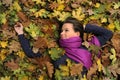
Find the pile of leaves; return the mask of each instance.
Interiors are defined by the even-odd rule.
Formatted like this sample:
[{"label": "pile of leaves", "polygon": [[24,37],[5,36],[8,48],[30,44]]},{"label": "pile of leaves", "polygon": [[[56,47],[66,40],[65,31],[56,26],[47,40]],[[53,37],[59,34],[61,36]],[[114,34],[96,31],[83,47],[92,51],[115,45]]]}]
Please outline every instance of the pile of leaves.
[{"label": "pile of leaves", "polygon": [[[53,75],[56,80],[117,80],[120,75],[120,1],[118,0],[64,0],[0,0],[0,80],[52,80]],[[82,77],[81,73],[83,65],[79,64],[76,64],[70,60],[67,60],[67,65],[60,65],[59,68],[61,69],[56,69],[54,73],[54,69],[53,65],[50,60],[55,60],[61,57],[66,52],[61,48],[60,48],[58,44],[59,34],[59,23],[57,22],[63,22],[68,16],[74,17],[81,21],[85,24],[89,23],[104,27],[110,30],[114,33],[113,37],[107,44],[100,48],[101,53],[101,58],[97,58],[96,51],[93,51],[93,66],[89,69],[87,74]],[[25,37],[29,39],[31,47],[33,47],[33,53],[40,52],[44,55],[40,58],[30,59],[24,53],[21,47],[18,38],[13,26],[18,22],[20,22],[24,25]],[[89,50],[93,50],[94,49],[98,51],[97,47],[93,45],[91,45],[89,49]]]}]

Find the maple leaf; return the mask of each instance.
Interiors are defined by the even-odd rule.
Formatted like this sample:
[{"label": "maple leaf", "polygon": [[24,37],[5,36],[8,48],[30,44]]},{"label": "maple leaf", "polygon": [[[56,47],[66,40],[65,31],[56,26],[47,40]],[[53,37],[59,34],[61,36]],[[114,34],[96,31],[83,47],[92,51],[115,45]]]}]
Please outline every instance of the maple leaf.
[{"label": "maple leaf", "polygon": [[81,74],[81,73],[83,69],[83,65],[81,64],[75,64],[70,67],[70,72],[71,76],[75,76]]},{"label": "maple leaf", "polygon": [[115,8],[113,9],[118,9],[120,6],[120,2],[117,3],[113,2],[114,3],[113,7]]},{"label": "maple leaf", "polygon": [[62,54],[63,56],[64,50],[60,48],[51,48],[49,51],[50,57],[54,60],[55,60],[61,57]]},{"label": "maple leaf", "polygon": [[12,60],[5,63],[5,67],[6,66],[12,70],[13,70],[13,71],[18,69],[19,67],[19,66],[18,62],[15,62],[12,58]]},{"label": "maple leaf", "polygon": [[15,31],[11,31],[8,29],[4,30],[2,30],[3,37],[2,38],[3,40],[7,40],[11,38],[13,39],[17,39],[16,32]]},{"label": "maple leaf", "polygon": [[97,68],[98,68],[96,63],[93,63],[92,67],[89,68],[91,69],[89,69],[87,74],[87,78],[91,80],[91,75],[96,74],[97,70]]},{"label": "maple leaf", "polygon": [[72,11],[72,16],[76,18],[81,21],[82,20],[85,18],[85,14],[83,13],[82,12],[82,8],[80,7]]},{"label": "maple leaf", "polygon": [[40,9],[40,10],[34,13],[34,15],[37,19],[39,17],[43,18],[47,18],[47,16],[49,13],[50,12],[44,9]]},{"label": "maple leaf", "polygon": [[32,22],[29,26],[24,28],[25,30],[26,31],[27,31],[32,38],[38,37],[41,33],[39,27],[33,23]]},{"label": "maple leaf", "polygon": [[58,11],[60,11],[64,10],[65,6],[64,4],[59,4],[57,8]]},{"label": "maple leaf", "polygon": [[22,10],[21,6],[19,5],[18,1],[14,1],[13,6],[13,10],[14,8],[17,12]]},{"label": "maple leaf", "polygon": [[0,52],[1,56],[0,54],[0,60],[4,60],[5,59],[7,54],[8,54],[8,50],[4,49],[3,48]]},{"label": "maple leaf", "polygon": [[40,0],[31,0],[37,4],[41,4],[41,6],[44,6],[46,3],[44,1]]},{"label": "maple leaf", "polygon": [[8,45],[8,41],[0,41],[0,44],[2,48],[6,48]]},{"label": "maple leaf", "polygon": [[18,51],[17,54],[19,57],[23,59],[25,57],[25,53],[22,51]]},{"label": "maple leaf", "polygon": [[48,44],[48,48],[54,48],[57,44],[57,42],[52,39],[50,40],[49,40],[47,44]]},{"label": "maple leaf", "polygon": [[34,42],[33,46],[37,48],[43,48],[41,49],[46,48],[48,47],[47,41],[48,43],[48,40],[47,39],[42,37],[38,37],[38,39]]},{"label": "maple leaf", "polygon": [[58,3],[54,2],[53,2],[49,4],[49,8],[52,9],[56,9],[58,7]]},{"label": "maple leaf", "polygon": [[21,49],[20,44],[18,41],[12,40],[9,44],[8,49],[9,47],[9,53],[12,53],[12,51],[16,52]]},{"label": "maple leaf", "polygon": [[61,72],[61,76],[69,76],[69,67],[65,65],[60,65],[59,67]]},{"label": "maple leaf", "polygon": [[63,12],[58,15],[58,20],[63,21],[68,17],[72,15],[68,12]]}]

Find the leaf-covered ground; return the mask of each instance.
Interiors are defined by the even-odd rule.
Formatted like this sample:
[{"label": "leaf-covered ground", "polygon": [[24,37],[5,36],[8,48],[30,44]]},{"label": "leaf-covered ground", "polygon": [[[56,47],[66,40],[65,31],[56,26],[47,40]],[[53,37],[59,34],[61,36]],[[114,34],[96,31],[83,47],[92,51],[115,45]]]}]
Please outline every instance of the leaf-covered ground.
[{"label": "leaf-covered ground", "polygon": [[[53,80],[51,79],[53,75],[53,73],[56,80],[119,80],[120,74],[120,1],[118,0],[0,0],[0,80]],[[83,79],[81,73],[82,69],[82,65],[80,64],[76,64],[70,60],[67,60],[67,65],[61,65],[59,71],[57,68],[54,73],[54,68],[52,62],[51,64],[51,60],[55,60],[63,55],[64,55],[64,49],[60,48],[57,42],[59,38],[59,26],[58,22],[61,22],[65,20],[65,19],[70,16],[75,17],[81,21],[85,24],[89,23],[97,25],[108,29],[112,31],[113,31],[114,34],[111,40],[112,41],[107,42],[103,47],[99,48],[100,52],[101,52],[101,57],[99,58],[96,57],[96,51],[98,51],[98,48],[95,46],[90,46],[89,50],[94,50],[92,51],[93,57],[92,56],[93,61],[93,65],[88,71],[87,75],[83,76]],[[25,36],[30,40],[30,44],[33,49],[35,53],[39,51],[43,54],[43,57],[39,58],[31,59],[24,55],[24,53],[19,43],[19,41],[16,33],[13,27],[17,22],[21,22],[24,26]],[[88,35],[89,36],[91,35],[89,34],[85,34],[84,39],[86,40]]]}]

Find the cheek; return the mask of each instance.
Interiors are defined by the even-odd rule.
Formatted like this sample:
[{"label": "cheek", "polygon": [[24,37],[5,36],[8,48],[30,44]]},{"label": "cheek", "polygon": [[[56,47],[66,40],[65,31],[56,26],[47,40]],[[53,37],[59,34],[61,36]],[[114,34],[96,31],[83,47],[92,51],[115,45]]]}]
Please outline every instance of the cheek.
[{"label": "cheek", "polygon": [[75,33],[71,33],[67,35],[67,38],[75,37],[79,36],[79,35]]}]

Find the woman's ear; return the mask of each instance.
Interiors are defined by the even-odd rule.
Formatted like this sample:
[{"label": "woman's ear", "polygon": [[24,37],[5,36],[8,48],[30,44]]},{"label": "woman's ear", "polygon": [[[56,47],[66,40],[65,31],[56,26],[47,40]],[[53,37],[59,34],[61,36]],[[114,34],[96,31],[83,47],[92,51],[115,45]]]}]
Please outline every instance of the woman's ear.
[{"label": "woman's ear", "polygon": [[80,36],[80,32],[76,32],[78,36]]}]

